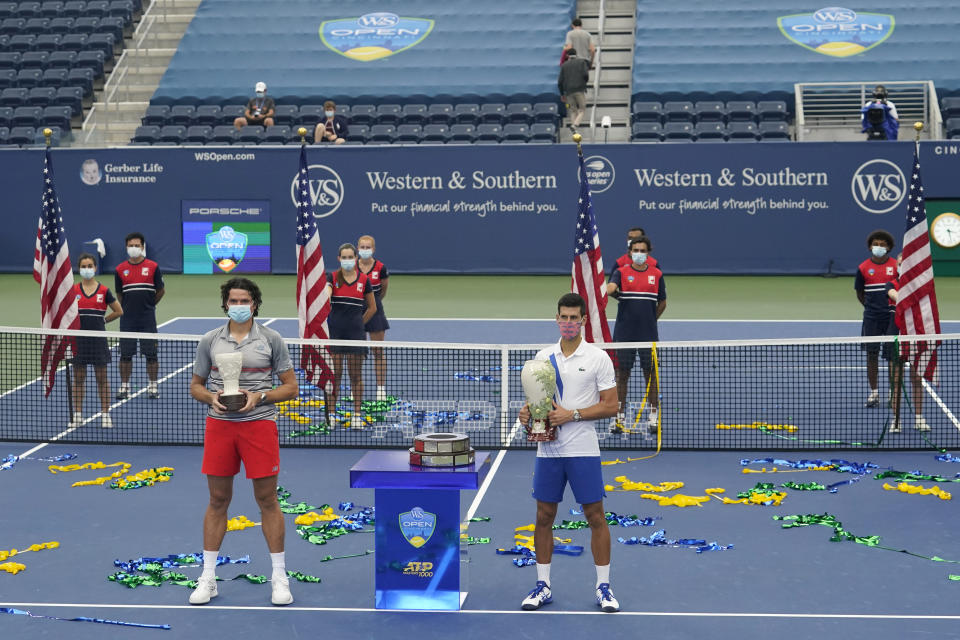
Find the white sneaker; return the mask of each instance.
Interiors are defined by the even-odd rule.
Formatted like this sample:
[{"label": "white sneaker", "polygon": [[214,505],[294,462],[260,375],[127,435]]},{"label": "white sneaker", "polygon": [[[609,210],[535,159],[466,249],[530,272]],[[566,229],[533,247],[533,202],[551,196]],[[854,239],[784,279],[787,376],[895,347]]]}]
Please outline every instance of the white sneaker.
[{"label": "white sneaker", "polygon": [[387,394],[384,386],[376,386],[376,401],[382,402],[387,400]]},{"label": "white sneaker", "polygon": [[649,433],[656,434],[658,427],[658,412],[656,409],[652,409],[649,415],[647,424]]},{"label": "white sneaker", "polygon": [[918,415],[915,419],[915,429],[919,431],[928,431],[932,429],[925,420],[922,415]]},{"label": "white sneaker", "polygon": [[609,583],[601,583],[596,589],[597,605],[601,607],[602,611],[609,613],[618,612],[620,608],[620,606],[617,600],[614,596],[611,589]]},{"label": "white sneaker", "polygon": [[898,422],[894,422],[896,423],[891,423],[891,424],[888,430],[888,433],[899,433],[901,432],[901,428]]},{"label": "white sneaker", "polygon": [[291,604],[294,600],[289,587],[289,579],[284,576],[278,576],[271,579],[272,591],[271,601],[273,605],[282,606]]},{"label": "white sneaker", "polygon": [[217,586],[215,577],[204,577],[202,574],[198,579],[197,586],[189,597],[189,603],[193,605],[200,605],[208,603],[214,597],[218,596]]},{"label": "white sneaker", "polygon": [[159,398],[159,393],[158,386],[156,382],[152,382],[148,384],[147,394],[149,398],[154,399]]},{"label": "white sneaker", "polygon": [[879,394],[877,389],[872,389],[864,405],[864,406],[869,408],[871,407],[875,407],[879,405]]},{"label": "white sneaker", "polygon": [[535,587],[526,597],[522,602],[521,609],[530,611],[538,609],[543,605],[552,603],[552,593],[550,588],[545,581],[537,581]]},{"label": "white sneaker", "polygon": [[108,413],[103,412],[101,418],[101,427],[109,429],[114,427],[112,420]]},{"label": "white sneaker", "polygon": [[76,427],[80,425],[83,420],[81,412],[74,412],[71,419],[68,423],[68,427]]},{"label": "white sneaker", "polygon": [[116,396],[116,400],[123,400],[129,397],[130,392],[130,388],[128,384],[121,384],[117,391]]}]

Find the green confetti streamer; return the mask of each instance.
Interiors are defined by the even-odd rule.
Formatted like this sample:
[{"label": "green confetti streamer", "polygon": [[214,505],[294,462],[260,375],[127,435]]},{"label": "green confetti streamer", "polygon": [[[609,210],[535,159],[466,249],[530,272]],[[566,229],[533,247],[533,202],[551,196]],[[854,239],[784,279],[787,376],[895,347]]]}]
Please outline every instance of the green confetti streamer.
[{"label": "green confetti streamer", "polygon": [[806,491],[821,491],[826,490],[826,486],[817,482],[799,483],[789,481],[781,484],[781,487],[797,490]]}]

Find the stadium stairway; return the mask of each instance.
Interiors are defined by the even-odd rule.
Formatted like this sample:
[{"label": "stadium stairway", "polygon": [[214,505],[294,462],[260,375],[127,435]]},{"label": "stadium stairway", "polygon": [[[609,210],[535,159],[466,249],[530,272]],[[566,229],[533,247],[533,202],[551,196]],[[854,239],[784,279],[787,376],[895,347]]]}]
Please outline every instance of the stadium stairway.
[{"label": "stadium stairway", "polygon": [[194,16],[202,0],[155,0],[144,14],[136,31],[109,78],[84,123],[82,131],[73,146],[101,147],[126,145],[139,125],[149,103],[187,27]]}]

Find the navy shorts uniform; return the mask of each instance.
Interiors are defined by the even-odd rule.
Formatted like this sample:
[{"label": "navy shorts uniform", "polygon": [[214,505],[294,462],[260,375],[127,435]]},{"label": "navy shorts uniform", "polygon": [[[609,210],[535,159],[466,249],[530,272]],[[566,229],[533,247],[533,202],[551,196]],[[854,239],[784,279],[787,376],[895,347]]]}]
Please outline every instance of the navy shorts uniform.
[{"label": "navy shorts uniform", "polygon": [[[357,271],[357,278],[352,282],[338,282],[336,273],[329,274],[328,281],[332,285],[331,309],[328,319],[330,338],[336,340],[366,340],[366,333],[364,328],[363,317],[365,306],[365,295],[371,291],[370,283],[366,275]],[[329,351],[334,354],[358,354],[365,355],[367,351],[366,347],[331,346]]]},{"label": "navy shorts uniform", "polygon": [[[855,290],[864,294],[864,308],[861,332],[862,337],[897,335],[898,331],[895,322],[895,306],[888,293],[892,289],[898,289],[897,269],[896,260],[892,257],[879,264],[869,258],[859,265],[855,280]],[[861,349],[872,355],[880,353],[882,345],[883,357],[888,360],[894,359],[894,342],[887,343],[861,343]]]},{"label": "navy shorts uniform", "polygon": [[[613,337],[613,342],[658,342],[657,315],[657,307],[660,301],[666,300],[666,287],[662,272],[655,267],[647,265],[646,269],[638,270],[630,263],[619,268],[611,277],[610,282],[616,284],[620,292],[619,304]],[[632,369],[638,354],[643,371],[649,371],[652,365],[650,348],[616,349],[618,369],[628,371]]]},{"label": "navy shorts uniform", "polygon": [[[162,275],[156,262],[146,259],[135,264],[125,261],[117,266],[115,276],[116,289],[122,293],[122,304],[124,313],[120,320],[120,330],[126,332],[156,333],[156,294],[164,288]],[[130,361],[137,352],[138,342],[140,352],[148,362],[157,362],[158,343],[154,339],[120,339],[120,361]]]},{"label": "navy shorts uniform", "polygon": [[381,297],[381,293],[382,285],[389,277],[387,269],[381,261],[376,260],[370,270],[366,274],[376,301],[377,310],[373,317],[365,324],[364,328],[366,332],[376,332],[385,331],[390,328],[385,313]]},{"label": "navy shorts uniform", "polygon": [[[96,290],[89,296],[84,293],[81,283],[76,283],[74,287],[78,308],[78,315],[80,322],[80,329],[92,331],[105,331],[105,324],[104,320],[106,309],[116,300],[112,293],[106,286],[99,284]],[[86,337],[78,337],[76,341],[76,355],[74,363],[79,366],[92,365],[96,367],[106,366],[111,360],[110,352],[106,338]]]},{"label": "navy shorts uniform", "polygon": [[589,504],[600,501],[605,497],[600,458],[593,456],[581,457],[537,457],[535,465],[533,497],[540,502],[557,503],[562,502],[565,485],[569,483],[575,499],[579,504]]}]

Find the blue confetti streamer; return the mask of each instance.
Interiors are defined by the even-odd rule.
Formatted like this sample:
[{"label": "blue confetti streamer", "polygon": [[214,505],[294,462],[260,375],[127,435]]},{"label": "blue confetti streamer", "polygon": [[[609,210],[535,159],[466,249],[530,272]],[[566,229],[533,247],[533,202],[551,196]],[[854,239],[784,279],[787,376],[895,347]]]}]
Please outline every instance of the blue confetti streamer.
[{"label": "blue confetti streamer", "polygon": [[870,462],[863,463],[853,462],[841,459],[824,460],[816,459],[811,460],[803,459],[794,461],[775,458],[764,458],[760,459],[740,459],[741,466],[746,466],[752,464],[772,464],[781,467],[786,467],[798,469],[812,469],[825,466],[836,467],[834,470],[841,473],[851,473],[857,475],[872,473],[873,469],[879,469],[877,464]]},{"label": "blue confetti streamer", "polygon": [[29,611],[6,607],[0,607],[0,613],[16,615],[22,615],[34,618],[40,618],[53,620],[66,621],[89,622],[116,625],[166,630],[170,630],[171,626],[167,624],[163,624],[159,625],[153,624],[138,623],[96,618],[85,617],[65,618],[43,615],[34,614]]}]

